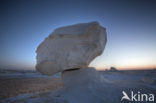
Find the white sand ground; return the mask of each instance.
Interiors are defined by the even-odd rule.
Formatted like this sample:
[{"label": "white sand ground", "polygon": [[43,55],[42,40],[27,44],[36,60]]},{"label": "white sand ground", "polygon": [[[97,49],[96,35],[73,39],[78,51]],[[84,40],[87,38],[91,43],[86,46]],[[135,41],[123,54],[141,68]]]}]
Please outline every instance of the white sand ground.
[{"label": "white sand ground", "polygon": [[[126,101],[128,100],[121,101],[122,96],[123,96],[122,92],[125,91],[129,96],[132,90],[133,91],[136,93],[140,92],[141,95],[141,93],[148,94],[154,94],[156,97],[156,71],[154,70],[152,71],[138,71],[140,72],[131,71],[125,72],[121,71],[109,72],[111,71],[105,72],[100,72],[99,76],[100,75],[102,83],[98,81],[94,83],[94,88],[92,88],[92,85],[87,85],[88,87],[78,87],[73,87],[66,89],[63,88],[51,91],[46,92],[42,93],[44,92],[27,93],[1,100],[0,103],[121,103],[119,102],[126,103],[137,103],[137,101]],[[139,103],[155,103],[153,102],[147,101],[143,101]],[[64,95],[59,95],[62,93]]]}]

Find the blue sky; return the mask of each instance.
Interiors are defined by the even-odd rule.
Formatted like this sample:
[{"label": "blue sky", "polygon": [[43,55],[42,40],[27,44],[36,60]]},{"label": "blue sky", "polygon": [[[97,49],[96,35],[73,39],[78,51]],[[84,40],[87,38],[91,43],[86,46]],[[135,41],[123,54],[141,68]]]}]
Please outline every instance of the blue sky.
[{"label": "blue sky", "polygon": [[102,26],[106,27],[108,40],[106,47],[103,54],[95,59],[90,65],[99,68],[108,68],[112,66],[119,68],[151,67],[152,68],[156,67],[156,8],[154,0],[87,0],[55,0],[57,1],[51,0],[52,1],[44,0],[1,0],[0,7],[0,58],[0,68],[25,69],[34,69],[36,61],[36,55],[35,51],[37,47],[55,28],[67,25],[78,23],[94,21],[98,21]]}]

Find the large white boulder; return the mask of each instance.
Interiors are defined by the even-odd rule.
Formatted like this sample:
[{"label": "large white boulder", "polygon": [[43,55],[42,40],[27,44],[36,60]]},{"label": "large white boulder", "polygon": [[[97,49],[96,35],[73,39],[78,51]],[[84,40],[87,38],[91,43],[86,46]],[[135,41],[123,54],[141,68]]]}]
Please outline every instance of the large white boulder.
[{"label": "large white boulder", "polygon": [[50,75],[54,74],[58,72],[61,72],[68,69],[78,68],[82,68],[87,67],[92,60],[96,57],[102,54],[103,50],[104,50],[107,39],[106,36],[106,29],[103,27],[97,22],[92,22],[88,23],[85,23],[77,24],[69,26],[62,27],[57,29],[44,40],[38,47],[36,52],[37,54],[37,62],[36,69],[40,72],[44,74]]}]

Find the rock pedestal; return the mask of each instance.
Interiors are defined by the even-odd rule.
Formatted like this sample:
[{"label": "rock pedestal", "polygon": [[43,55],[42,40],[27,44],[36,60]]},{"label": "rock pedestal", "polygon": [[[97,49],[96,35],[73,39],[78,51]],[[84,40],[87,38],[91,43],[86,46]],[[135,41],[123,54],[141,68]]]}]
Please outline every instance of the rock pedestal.
[{"label": "rock pedestal", "polygon": [[69,71],[66,71],[62,72],[62,78],[64,85],[64,87],[70,88],[71,87],[76,87],[81,86],[79,87],[86,85],[92,85],[88,83],[93,83],[98,81],[99,83],[99,79],[101,75],[102,74],[98,74],[100,73],[98,72],[93,68],[80,68],[82,69],[77,69]]},{"label": "rock pedestal", "polygon": [[[120,102],[120,98],[118,96],[116,99],[116,95],[113,95],[111,91],[113,91],[116,89],[114,84],[109,82],[97,71],[93,68],[80,68],[82,69],[77,69],[69,71],[64,71],[62,74],[62,80],[64,84],[64,88],[56,93],[57,94],[56,97],[63,98],[64,101],[66,101],[66,103],[113,103],[113,101],[117,101]],[[57,102],[60,103],[63,101],[58,101],[61,99],[57,99]],[[108,100],[106,98],[113,98]],[[119,92],[115,94],[120,94],[120,92]],[[111,90],[109,89],[110,87],[111,89]]]}]

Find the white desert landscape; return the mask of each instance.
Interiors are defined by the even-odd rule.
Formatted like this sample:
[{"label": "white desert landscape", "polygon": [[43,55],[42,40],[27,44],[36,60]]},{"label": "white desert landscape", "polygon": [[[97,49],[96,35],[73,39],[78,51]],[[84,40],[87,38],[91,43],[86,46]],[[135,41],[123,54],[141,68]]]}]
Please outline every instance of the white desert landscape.
[{"label": "white desert landscape", "polygon": [[98,56],[100,56],[103,52],[107,43],[107,36],[106,29],[97,22],[91,22],[85,23],[76,24],[55,29],[38,47],[36,51],[37,55],[36,60],[37,58],[36,71],[32,72],[19,72],[9,73],[7,72],[0,75],[1,98],[0,103],[121,103],[154,103],[156,98],[155,99],[156,91],[156,69],[148,70],[130,70],[119,70],[114,67],[111,67],[110,70],[106,70],[100,71],[93,67],[89,67],[90,62],[94,60]]}]

